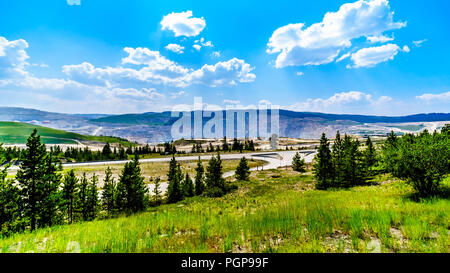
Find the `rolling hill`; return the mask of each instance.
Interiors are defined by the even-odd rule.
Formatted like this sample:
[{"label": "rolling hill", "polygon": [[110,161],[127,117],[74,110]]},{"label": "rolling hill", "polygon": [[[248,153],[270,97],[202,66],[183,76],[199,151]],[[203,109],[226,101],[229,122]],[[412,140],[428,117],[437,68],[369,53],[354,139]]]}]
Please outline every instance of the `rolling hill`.
[{"label": "rolling hill", "polygon": [[[140,143],[159,143],[172,140],[171,135],[171,126],[177,119],[171,117],[171,112],[150,112],[139,114],[109,115],[99,114],[66,114],[54,113],[24,108],[0,107],[0,121],[19,122],[61,130],[86,136],[90,135],[97,136],[104,135],[117,137]],[[386,116],[353,115],[345,114],[334,114],[280,110],[280,136],[289,137],[311,139],[319,138],[323,131],[328,135],[334,135],[337,130],[346,133],[358,135],[384,135],[392,130],[399,133],[412,132],[418,132],[425,129],[433,130],[438,129],[450,121],[450,113],[434,113],[392,117]],[[70,142],[73,136],[62,137]],[[10,140],[19,141],[13,139],[9,135]],[[207,122],[206,117],[203,122]],[[50,138],[46,140],[51,142]]]},{"label": "rolling hill", "polygon": [[26,143],[27,139],[34,129],[36,128],[42,140],[46,144],[76,144],[80,142],[87,141],[105,143],[120,143],[124,145],[131,145],[133,144],[125,140],[113,137],[99,136],[88,136],[56,129],[29,124],[16,122],[0,122],[0,143],[11,144],[22,144]]}]

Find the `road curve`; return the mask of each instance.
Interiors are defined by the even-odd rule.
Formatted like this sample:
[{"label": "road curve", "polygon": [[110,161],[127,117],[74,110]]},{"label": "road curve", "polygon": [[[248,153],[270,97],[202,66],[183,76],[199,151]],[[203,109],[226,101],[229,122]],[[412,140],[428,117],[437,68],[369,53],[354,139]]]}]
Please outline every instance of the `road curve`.
[{"label": "road curve", "polygon": [[[253,171],[275,169],[292,165],[293,158],[297,151],[274,151],[272,152],[260,152],[250,153],[228,154],[221,154],[220,157],[224,160],[238,160],[245,156],[248,159],[261,160],[266,162],[265,165],[250,169]],[[131,160],[121,160],[119,161],[86,162],[82,163],[69,163],[63,164],[63,168],[72,168],[88,166],[117,165],[123,165]],[[312,161],[315,154],[315,150],[302,150],[304,151],[299,151],[302,157],[305,161],[307,163]],[[165,157],[161,158],[141,159],[139,161],[142,163],[163,162],[167,162],[171,160],[171,157]],[[175,158],[178,161],[193,161],[198,160],[199,156],[180,156]],[[160,190],[163,195],[167,191],[168,183],[164,182],[160,184]],[[223,177],[230,177],[234,175],[235,171],[230,171],[223,174]],[[204,155],[199,157],[202,160],[207,160],[211,159],[212,155]],[[150,193],[153,194],[154,184],[150,184],[149,187]],[[18,166],[14,166],[9,169],[12,170],[18,169]]]}]

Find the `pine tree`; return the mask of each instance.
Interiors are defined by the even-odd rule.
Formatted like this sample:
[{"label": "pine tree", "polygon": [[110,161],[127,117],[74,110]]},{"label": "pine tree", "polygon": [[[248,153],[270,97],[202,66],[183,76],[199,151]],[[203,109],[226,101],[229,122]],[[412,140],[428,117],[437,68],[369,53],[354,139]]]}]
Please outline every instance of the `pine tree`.
[{"label": "pine tree", "polygon": [[117,205],[119,210],[125,212],[127,214],[145,210],[148,204],[148,189],[141,174],[139,159],[136,153],[133,161],[126,163],[122,172],[120,176],[119,182],[117,186]]},{"label": "pine tree", "polygon": [[74,211],[76,198],[78,187],[78,179],[75,175],[74,171],[72,168],[65,176],[63,182],[62,194],[63,206],[67,215],[67,219],[69,223],[72,223],[74,219]]},{"label": "pine tree", "polygon": [[185,178],[183,181],[182,186],[183,195],[186,197],[190,197],[194,196],[194,186],[193,182],[188,173],[186,173]]},{"label": "pine tree", "polygon": [[160,177],[158,177],[155,179],[153,192],[154,204],[157,206],[161,204],[161,199],[160,182],[161,181]]},{"label": "pine tree", "polygon": [[[6,179],[7,175],[8,164],[0,172],[0,236],[7,236],[12,233],[17,232],[23,229],[22,223],[20,219],[20,201],[19,190],[14,184],[12,180]],[[3,149],[0,143],[0,165],[6,164],[6,160]]]},{"label": "pine tree", "polygon": [[326,189],[330,187],[330,184],[333,178],[332,173],[332,161],[331,152],[329,147],[328,140],[326,136],[324,132],[321,137],[317,155],[315,159],[314,170],[315,177],[317,181],[316,188],[321,189]]},{"label": "pine tree", "polygon": [[114,215],[116,211],[116,188],[117,184],[112,176],[112,172],[110,168],[108,167],[105,172],[104,184],[102,194],[102,204],[103,208],[108,214],[109,215]]},{"label": "pine tree", "polygon": [[87,204],[88,216],[88,220],[93,220],[97,217],[99,210],[98,186],[98,177],[94,174],[92,177],[87,189],[87,201],[86,199]]},{"label": "pine tree", "polygon": [[112,158],[111,157],[112,151],[109,143],[106,143],[103,148],[102,151],[103,158],[108,159]]},{"label": "pine tree", "polygon": [[182,200],[183,199],[183,195],[181,187],[181,182],[183,178],[180,165],[177,162],[174,156],[173,156],[171,161],[170,162],[169,166],[168,179],[168,192],[167,194],[169,203],[175,203]]},{"label": "pine tree", "polygon": [[41,195],[39,204],[38,221],[38,227],[45,227],[50,226],[61,223],[64,216],[60,214],[61,196],[60,187],[62,176],[57,172],[61,170],[61,162],[54,157],[51,153],[47,153],[44,162],[45,162],[42,179],[41,190],[40,189]]},{"label": "pine tree", "polygon": [[89,185],[88,180],[85,173],[84,172],[79,185],[79,189],[76,201],[76,208],[77,214],[79,214],[81,219],[84,221],[88,221],[89,219],[89,209],[87,199],[88,201],[88,187]]},{"label": "pine tree", "polygon": [[212,197],[220,197],[226,193],[226,189],[225,180],[222,176],[223,175],[222,168],[222,161],[218,153],[217,157],[213,156],[210,160],[207,169],[205,183],[206,181],[207,194]]},{"label": "pine tree", "polygon": [[238,180],[247,181],[249,180],[250,173],[250,169],[248,165],[247,159],[244,157],[242,157],[236,169],[235,174],[236,172],[236,177]]},{"label": "pine tree", "polygon": [[305,162],[303,158],[302,160],[300,153],[298,151],[293,158],[292,165],[293,166],[293,170],[297,172],[305,172],[306,170],[305,166]]},{"label": "pine tree", "polygon": [[205,188],[204,177],[204,168],[201,161],[200,156],[197,163],[197,167],[195,169],[196,173],[195,180],[195,195],[200,195],[204,192]]},{"label": "pine tree", "polygon": [[40,203],[43,193],[44,182],[43,179],[46,168],[45,163],[45,158],[47,154],[45,145],[41,143],[40,137],[37,133],[36,128],[27,140],[26,149],[23,153],[22,162],[18,171],[16,177],[20,190],[20,194],[23,205],[23,215],[30,225],[30,230],[35,230],[37,226],[38,216],[39,218]]},{"label": "pine tree", "polygon": [[376,150],[369,136],[366,142],[366,149],[364,152],[364,164],[368,175],[371,175],[371,168],[376,164],[377,160]]},{"label": "pine tree", "polygon": [[227,139],[225,136],[223,140],[222,150],[227,152],[228,150],[229,152],[229,146],[227,140]]},{"label": "pine tree", "polygon": [[334,176],[333,182],[334,186],[338,186],[343,184],[344,174],[345,173],[344,166],[344,149],[343,144],[340,133],[338,130],[337,132],[334,143],[332,148],[333,174],[333,178]]}]

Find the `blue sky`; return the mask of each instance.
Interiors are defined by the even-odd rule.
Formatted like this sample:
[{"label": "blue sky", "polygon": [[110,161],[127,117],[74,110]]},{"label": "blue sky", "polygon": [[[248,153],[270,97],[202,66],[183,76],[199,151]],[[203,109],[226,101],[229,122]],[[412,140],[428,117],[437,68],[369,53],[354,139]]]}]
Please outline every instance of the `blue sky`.
[{"label": "blue sky", "polygon": [[170,110],[175,104],[191,106],[195,96],[203,96],[203,102],[209,106],[241,105],[246,106],[269,102],[290,110],[385,115],[399,115],[429,112],[450,112],[450,55],[448,51],[450,36],[448,11],[450,7],[449,1],[366,0],[354,1],[319,0],[315,1],[134,1],[70,0],[32,1],[1,1],[0,34],[0,106],[14,106],[69,113],[120,113]]}]

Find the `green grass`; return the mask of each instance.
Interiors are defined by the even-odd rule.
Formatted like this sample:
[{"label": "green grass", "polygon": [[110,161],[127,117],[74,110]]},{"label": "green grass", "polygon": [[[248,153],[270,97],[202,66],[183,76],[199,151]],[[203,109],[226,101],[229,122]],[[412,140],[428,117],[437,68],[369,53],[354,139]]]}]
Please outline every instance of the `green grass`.
[{"label": "green grass", "polygon": [[77,141],[90,141],[106,143],[118,143],[129,146],[133,144],[125,140],[113,137],[97,136],[88,136],[70,132],[30,124],[14,122],[0,122],[0,143],[11,144],[25,144],[33,129],[37,129],[43,143],[48,144],[77,144]]},{"label": "green grass", "polygon": [[[382,183],[375,185],[358,187],[347,190],[316,191],[313,187],[314,180],[310,174],[300,175],[291,171],[277,170],[253,173],[250,182],[232,182],[238,185],[239,189],[221,198],[193,197],[177,204],[165,205],[134,216],[42,229],[32,233],[20,234],[0,240],[0,252],[68,252],[72,251],[91,252],[356,252],[449,252],[450,204],[449,199],[438,199],[415,202],[408,197],[412,192],[411,187],[386,175],[375,178]],[[446,187],[450,186],[450,178],[443,183]]]}]

